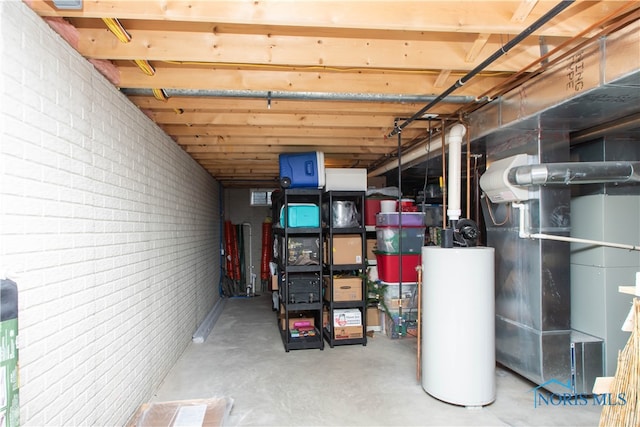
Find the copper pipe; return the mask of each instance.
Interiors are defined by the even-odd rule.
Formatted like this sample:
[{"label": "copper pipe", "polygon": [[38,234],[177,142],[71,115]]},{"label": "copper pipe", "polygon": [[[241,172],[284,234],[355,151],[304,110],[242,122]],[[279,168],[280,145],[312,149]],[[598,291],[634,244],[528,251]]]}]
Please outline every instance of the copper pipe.
[{"label": "copper pipe", "polygon": [[[617,26],[612,29],[604,29],[600,31],[595,35],[554,59],[550,61],[540,68],[527,75],[524,73],[529,69],[536,65],[543,63],[569,45],[595,29],[604,25],[631,6],[638,3],[635,1],[631,1],[618,9],[585,29],[573,37],[565,41],[551,51],[532,62],[519,71],[512,75],[501,83],[486,91],[477,97],[477,100],[488,97],[490,93],[494,94],[489,101],[505,93],[542,72],[546,69],[593,40],[600,37],[611,33]],[[465,112],[479,108],[479,102],[474,102],[466,105],[459,109],[455,114],[461,114]],[[622,23],[625,25],[638,18],[634,16],[638,13],[632,13],[630,16],[626,17],[616,24]]]},{"label": "copper pipe", "polygon": [[[564,52],[557,57],[540,66],[540,68],[530,73],[515,81],[512,81],[514,76],[524,72],[521,70],[520,72],[513,75],[496,87],[499,89],[504,86],[506,86],[491,97],[492,99],[500,96],[538,75],[542,73],[552,66],[556,64],[560,61],[589,44],[594,40],[611,34],[613,32],[618,30],[636,20],[640,17],[640,11],[636,11],[631,13],[617,22],[602,30],[595,35]],[[540,62],[543,57],[535,61],[530,66]],[[551,52],[553,53],[558,52],[558,47]]]},{"label": "copper pipe", "polygon": [[537,20],[505,44],[472,70],[428,104],[421,109],[401,124],[396,126],[388,135],[389,138],[395,135],[415,120],[422,117],[430,108],[438,104],[444,98],[463,85],[488,66],[507,53],[527,37],[550,21],[571,5],[576,0],[562,0]]},{"label": "copper pipe", "polygon": [[421,314],[421,298],[422,276],[422,268],[420,265],[416,267],[417,273],[417,296],[418,300],[417,323],[417,380],[419,384],[421,380],[421,325],[422,321]]}]

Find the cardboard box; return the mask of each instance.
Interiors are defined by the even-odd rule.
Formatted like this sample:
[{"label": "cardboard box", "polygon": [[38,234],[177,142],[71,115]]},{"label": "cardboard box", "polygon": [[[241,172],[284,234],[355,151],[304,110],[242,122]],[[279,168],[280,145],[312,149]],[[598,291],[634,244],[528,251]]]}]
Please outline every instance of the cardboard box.
[{"label": "cardboard box", "polygon": [[379,311],[377,307],[367,307],[366,322],[367,327],[374,326],[380,326],[381,324]]},{"label": "cardboard box", "polygon": [[356,308],[351,308],[349,309],[337,309],[333,310],[333,324],[334,328],[341,328],[347,326],[362,326],[362,314],[360,310]]},{"label": "cardboard box", "polygon": [[360,235],[334,235],[332,240],[333,244],[330,249],[328,244],[325,245],[325,263],[329,263],[327,251],[332,249],[333,257],[333,265],[361,264],[363,262],[362,243],[362,239]]},{"label": "cardboard box", "polygon": [[279,288],[279,286],[278,275],[272,275],[271,278],[271,290],[274,291],[278,290]]},{"label": "cardboard box", "polygon": [[325,291],[324,298],[326,300],[341,301],[358,301],[362,300],[362,278],[358,277],[346,277],[334,276],[332,281],[330,277],[326,276],[324,278]]},{"label": "cardboard box", "polygon": [[341,339],[346,339],[363,338],[363,328],[360,324],[360,326],[354,326],[334,327],[334,339],[338,340]]},{"label": "cardboard box", "polygon": [[387,286],[384,298],[385,301],[389,310],[398,310],[400,306],[404,309],[417,309],[418,304],[417,285],[416,283],[402,283],[402,294],[399,293],[399,284],[395,283],[386,283]]},{"label": "cardboard box", "polygon": [[[307,325],[311,326],[315,326],[315,319],[307,314],[307,312],[295,311],[289,311],[289,329],[295,329],[297,322],[301,326]],[[280,321],[280,325],[281,329],[285,330],[285,318],[284,307],[285,306],[281,305],[278,317]]]},{"label": "cardboard box", "polygon": [[376,252],[377,239],[367,239],[366,242],[366,259],[369,261],[376,261],[376,257],[375,250]]},{"label": "cardboard box", "polygon": [[367,184],[368,188],[382,188],[386,187],[386,177],[384,176],[378,176],[376,177],[368,177],[367,180]]}]

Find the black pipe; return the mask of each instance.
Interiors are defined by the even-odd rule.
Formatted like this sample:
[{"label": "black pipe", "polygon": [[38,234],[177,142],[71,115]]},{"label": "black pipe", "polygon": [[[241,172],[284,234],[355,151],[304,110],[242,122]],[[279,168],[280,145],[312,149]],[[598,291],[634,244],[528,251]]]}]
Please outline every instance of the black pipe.
[{"label": "black pipe", "polygon": [[[397,203],[398,219],[398,263],[399,267],[398,274],[399,274],[398,281],[398,298],[402,299],[402,278],[403,270],[402,261],[403,256],[402,249],[402,208],[401,203],[403,194],[402,193],[402,170],[401,166],[402,152],[402,135],[400,130],[397,134],[398,156],[398,199]],[[402,304],[399,304],[398,311],[398,324],[399,330],[398,332],[401,336],[402,328]]]},{"label": "black pipe", "polygon": [[572,4],[576,0],[563,0],[535,22],[511,40],[463,77],[428,104],[408,119],[401,124],[397,126],[389,133],[388,137],[392,137],[415,120],[422,117],[428,110],[437,104],[456,89],[462,86],[470,79],[496,60],[505,54],[520,42]]}]

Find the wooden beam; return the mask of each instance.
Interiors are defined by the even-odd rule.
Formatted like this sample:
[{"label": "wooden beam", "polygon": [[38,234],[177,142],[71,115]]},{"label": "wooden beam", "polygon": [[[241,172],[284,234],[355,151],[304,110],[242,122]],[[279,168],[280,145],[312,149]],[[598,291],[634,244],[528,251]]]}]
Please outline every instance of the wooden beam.
[{"label": "wooden beam", "polygon": [[[430,69],[440,69],[469,70],[478,63],[458,47],[474,43],[475,35],[466,33],[441,34],[437,33],[430,34],[431,39],[417,41],[303,36],[292,37],[269,34],[215,34],[211,32],[169,32],[164,25],[153,31],[128,31],[133,39],[128,43],[114,43],[114,36],[102,29],[79,29],[78,51],[87,58],[115,60],[133,60],[143,58],[151,62],[156,68],[161,61],[211,64],[226,63],[235,68],[244,64],[260,64],[275,71],[282,65],[313,68],[378,69],[386,70],[409,69],[419,70]],[[518,55],[488,66],[486,71],[518,71],[535,59],[538,49],[537,37],[530,37],[519,44],[520,51]],[[502,47],[499,39],[489,41],[488,33],[480,33],[485,37],[477,49],[487,45],[487,50],[493,52]]]},{"label": "wooden beam", "polygon": [[[119,66],[121,88],[148,88],[216,90],[291,91],[296,92],[322,92],[368,94],[399,94],[414,95],[418,93],[425,95],[437,95],[442,91],[433,86],[433,76],[440,73],[408,74],[374,73],[278,71],[234,70],[194,67],[156,67],[156,74],[152,77],[144,75],[138,68],[125,64]],[[453,95],[473,96],[495,87],[505,79],[499,76],[479,76],[470,80]]]},{"label": "wooden beam", "polygon": [[611,385],[616,377],[596,377],[596,379],[592,391],[593,394],[605,394],[611,392]]},{"label": "wooden beam", "polygon": [[443,69],[439,74],[434,84],[434,88],[439,88],[444,87],[446,81],[449,77],[451,73],[451,69]]},{"label": "wooden beam", "polygon": [[[270,111],[290,113],[308,110],[318,113],[326,112],[346,114],[359,113],[368,113],[372,114],[381,113],[399,115],[412,113],[420,109],[425,104],[409,102],[410,103],[369,101],[293,100],[271,99]],[[267,99],[194,96],[172,96],[166,102],[160,101],[152,96],[145,96],[133,95],[127,97],[141,108],[172,111],[179,110],[202,110],[232,112],[265,112],[267,108]]]},{"label": "wooden beam", "polygon": [[633,295],[640,296],[640,291],[639,293],[636,289],[638,288],[635,286],[619,286],[618,289],[620,293],[623,293]]},{"label": "wooden beam", "polygon": [[178,139],[178,143],[190,154],[203,153],[256,151],[267,152],[282,152],[284,148],[288,150],[297,148],[301,151],[309,150],[309,147],[314,147],[316,151],[322,151],[348,154],[354,152],[379,153],[385,153],[397,146],[394,140],[388,143],[382,137],[378,140],[364,139],[338,138],[325,139],[319,138],[310,140],[301,138],[277,138],[267,137],[263,138],[232,137],[223,139],[223,143],[204,140],[191,141],[184,143],[182,139]]},{"label": "wooden beam", "polygon": [[393,117],[380,115],[361,115],[357,116],[301,114],[253,114],[231,113],[201,113],[197,112],[179,115],[161,112],[157,113],[152,112],[151,116],[158,124],[209,124],[247,126],[289,126],[298,127],[302,125],[309,127],[356,128],[379,127],[382,123],[393,127]]},{"label": "wooden beam", "polygon": [[375,146],[341,146],[317,144],[292,144],[290,145],[247,145],[238,147],[234,145],[222,145],[192,146],[184,147],[186,152],[190,154],[194,159],[199,159],[207,157],[215,156],[219,154],[234,154],[245,155],[249,158],[254,158],[256,153],[266,155],[279,154],[284,151],[290,152],[321,151],[325,153],[363,155],[372,155],[376,157],[394,152],[395,147]]},{"label": "wooden beam", "polygon": [[[489,33],[483,33],[478,35],[471,48],[467,54],[465,58],[465,62],[470,63],[474,63],[477,59],[478,56],[484,47],[487,45],[490,35]],[[493,53],[496,50],[491,50]]]},{"label": "wooden beam", "polygon": [[524,22],[531,12],[539,0],[521,0],[518,7],[511,18],[511,22]]},{"label": "wooden beam", "polygon": [[[59,10],[51,7],[49,0],[32,0],[26,3],[40,16],[54,16],[95,18],[110,17],[122,20],[143,20],[201,22],[224,24],[240,24],[265,27],[304,28],[308,31],[337,36],[343,31],[366,31],[373,37],[381,37],[387,31],[420,33],[428,31],[483,33],[499,28],[501,34],[519,34],[528,24],[541,16],[554,6],[554,2],[544,2],[523,23],[510,21],[514,12],[513,1],[488,2],[480,1],[468,1],[461,7],[460,3],[443,0],[425,2],[384,0],[374,2],[352,1],[307,1],[301,2],[270,0],[243,2],[231,0],[215,1],[170,1],[160,0],[138,1],[104,0],[84,0],[82,10]],[[564,19],[551,22],[542,29],[547,36],[570,36],[603,15],[610,6],[605,2],[582,2],[570,8]]]},{"label": "wooden beam", "polygon": [[[372,138],[376,139],[383,138],[388,134],[389,129],[385,127],[374,126],[365,128],[344,128],[336,129],[323,127],[283,126],[247,126],[195,124],[190,125],[184,124],[163,124],[162,128],[166,133],[175,137],[183,144],[197,144],[197,139],[183,139],[183,137],[210,137],[216,140],[242,136],[249,137],[263,137],[268,135],[276,137],[320,138],[331,139],[337,136],[344,138]],[[403,138],[410,139],[426,134],[426,126],[421,127],[416,126],[403,129]],[[394,144],[396,140],[388,140]]]}]

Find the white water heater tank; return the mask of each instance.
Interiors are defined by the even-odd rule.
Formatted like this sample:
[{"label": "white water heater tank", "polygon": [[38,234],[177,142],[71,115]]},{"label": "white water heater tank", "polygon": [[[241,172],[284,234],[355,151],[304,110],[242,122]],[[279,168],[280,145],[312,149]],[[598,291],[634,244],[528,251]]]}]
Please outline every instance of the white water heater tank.
[{"label": "white water heater tank", "polygon": [[445,402],[468,407],[478,407],[492,403],[495,399],[496,390],[495,371],[495,332],[494,247],[445,248],[425,245],[422,250],[423,285],[422,298],[423,313],[421,366],[422,370],[422,387],[430,395]]}]

